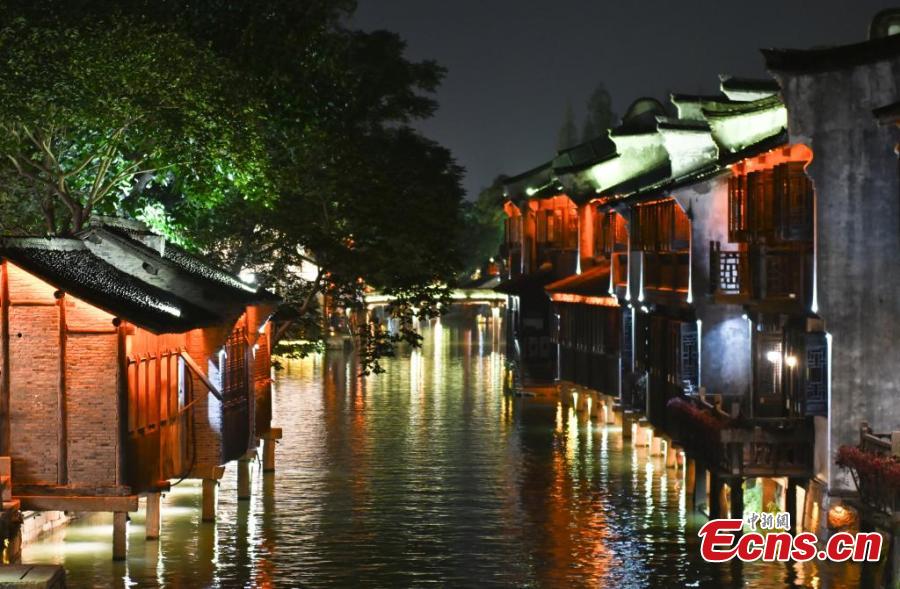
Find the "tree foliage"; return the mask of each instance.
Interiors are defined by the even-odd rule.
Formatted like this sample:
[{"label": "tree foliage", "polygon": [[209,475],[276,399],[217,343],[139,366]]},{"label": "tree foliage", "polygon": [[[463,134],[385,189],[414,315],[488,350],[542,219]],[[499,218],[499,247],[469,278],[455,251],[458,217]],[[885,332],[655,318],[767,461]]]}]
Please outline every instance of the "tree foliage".
[{"label": "tree foliage", "polygon": [[503,182],[506,178],[502,176],[495,179],[491,186],[481,191],[477,199],[471,202],[467,201],[463,203],[462,212],[463,221],[462,226],[461,242],[465,243],[463,271],[470,276],[489,259],[498,256],[504,233],[504,220],[506,216],[503,210]]},{"label": "tree foliage", "polygon": [[[49,233],[76,232],[95,211],[141,215],[161,230],[236,271],[248,269],[284,297],[278,336],[315,342],[321,335],[323,309],[353,310],[365,370],[381,370],[377,360],[401,341],[418,344],[414,318],[438,314],[462,258],[455,244],[462,192],[459,169],[448,151],[414,131],[409,124],[433,114],[436,108],[432,95],[445,73],[436,63],[408,61],[403,40],[387,31],[360,32],[344,26],[355,3],[320,0],[72,0],[0,1],[9,23],[0,36],[0,143],[9,166],[0,167],[0,207],[16,217],[4,230],[34,229],[38,218]],[[401,329],[391,333],[365,321],[362,294],[372,288],[397,297],[391,311]],[[298,271],[305,266],[320,270],[304,276]],[[20,206],[15,195],[32,195]]]},{"label": "tree foliage", "polygon": [[38,211],[46,233],[77,233],[93,212],[113,212],[128,199],[137,199],[148,184],[178,175],[187,182],[214,176],[216,170],[253,170],[253,158],[259,157],[251,116],[244,116],[256,106],[245,96],[231,101],[237,78],[210,53],[159,27],[134,27],[122,18],[109,18],[73,27],[51,22],[37,26],[20,16],[0,30],[0,147],[7,169],[3,171],[5,191],[31,201],[28,208],[33,216],[23,224],[33,228]]}]

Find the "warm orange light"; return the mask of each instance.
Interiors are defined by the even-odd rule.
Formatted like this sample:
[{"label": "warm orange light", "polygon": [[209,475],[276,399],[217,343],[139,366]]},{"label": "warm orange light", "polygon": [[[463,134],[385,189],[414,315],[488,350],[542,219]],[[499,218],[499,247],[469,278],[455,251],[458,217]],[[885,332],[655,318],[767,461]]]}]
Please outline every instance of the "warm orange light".
[{"label": "warm orange light", "polygon": [[512,218],[516,217],[520,217],[522,214],[520,210],[516,205],[509,201],[506,201],[503,206],[504,211],[507,215],[507,216]]},{"label": "warm orange light", "polygon": [[854,511],[845,507],[842,505],[835,505],[828,510],[828,523],[833,528],[842,528],[852,525],[856,520],[856,515]]},{"label": "warm orange light", "polygon": [[813,153],[810,148],[802,144],[795,144],[776,148],[754,157],[745,159],[737,163],[732,165],[732,172],[736,175],[743,175],[757,171],[771,169],[778,165],[789,162],[804,162],[808,164],[813,158]]},{"label": "warm orange light", "polygon": [[613,297],[589,296],[566,293],[551,293],[551,300],[555,302],[577,304],[584,304],[596,306],[619,307],[618,300]]}]

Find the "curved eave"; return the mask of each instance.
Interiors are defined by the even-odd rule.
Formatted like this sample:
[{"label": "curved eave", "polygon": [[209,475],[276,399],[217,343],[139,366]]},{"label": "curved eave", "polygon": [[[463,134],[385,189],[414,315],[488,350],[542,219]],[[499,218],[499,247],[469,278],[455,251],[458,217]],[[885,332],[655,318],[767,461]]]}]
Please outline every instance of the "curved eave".
[{"label": "curved eave", "polygon": [[900,57],[900,34],[854,44],[817,49],[802,50],[790,49],[761,49],[768,70],[775,72],[799,74],[806,73],[818,73],[856,67],[861,65]]}]

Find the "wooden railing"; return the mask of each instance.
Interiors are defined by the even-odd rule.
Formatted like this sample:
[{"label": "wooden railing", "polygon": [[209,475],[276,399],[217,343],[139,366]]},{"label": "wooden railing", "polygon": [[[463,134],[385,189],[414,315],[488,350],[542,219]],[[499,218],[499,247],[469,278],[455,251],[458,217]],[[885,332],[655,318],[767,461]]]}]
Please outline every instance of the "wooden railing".
[{"label": "wooden railing", "polygon": [[678,415],[668,420],[672,424],[671,433],[675,439],[682,443],[688,452],[724,476],[743,477],[763,477],[786,476],[802,478],[812,476],[814,435],[810,420],[799,418],[747,419],[732,416],[697,396],[690,395],[670,403],[668,409]]},{"label": "wooden railing", "polygon": [[681,291],[687,291],[689,278],[689,263],[690,257],[688,253],[650,252],[644,252],[644,269],[643,280],[645,289]]},{"label": "wooden railing", "polygon": [[733,475],[745,477],[784,476],[807,478],[812,475],[814,435],[810,421],[806,419],[792,418],[756,419],[750,421],[722,431],[720,440],[725,449],[721,466],[724,471]]},{"label": "wooden railing", "polygon": [[860,428],[860,447],[863,451],[872,452],[880,455],[900,457],[900,431],[883,434],[874,433],[867,422],[862,422]]},{"label": "wooden railing", "polygon": [[837,459],[838,465],[849,469],[859,491],[860,501],[870,509],[892,516],[900,511],[900,431],[880,434],[875,433],[866,422],[862,422],[860,429],[860,442],[857,447],[843,446],[838,450]]},{"label": "wooden railing", "polygon": [[537,248],[537,264],[535,270],[548,261],[552,266],[555,274],[558,278],[562,278],[574,274],[577,268],[578,253],[577,249],[565,248],[558,248],[548,244],[539,244]]}]

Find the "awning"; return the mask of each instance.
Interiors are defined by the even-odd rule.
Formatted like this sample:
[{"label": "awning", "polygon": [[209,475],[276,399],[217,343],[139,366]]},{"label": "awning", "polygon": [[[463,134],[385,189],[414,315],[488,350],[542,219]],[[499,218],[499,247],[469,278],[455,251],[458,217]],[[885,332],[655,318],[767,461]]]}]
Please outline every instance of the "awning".
[{"label": "awning", "polygon": [[548,267],[544,267],[536,272],[526,274],[522,274],[506,280],[502,282],[493,289],[494,291],[510,295],[521,296],[524,294],[542,294],[545,286],[551,282],[554,278],[552,270]]},{"label": "awning", "polygon": [[610,266],[607,262],[580,273],[549,284],[544,289],[554,302],[575,303],[619,307],[618,298],[609,295],[610,283]]}]

